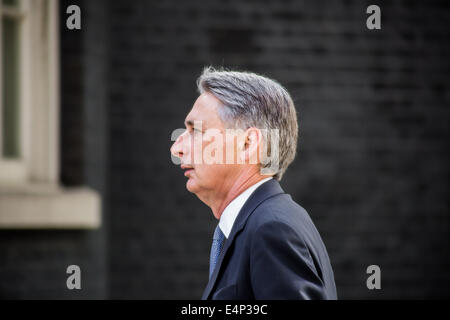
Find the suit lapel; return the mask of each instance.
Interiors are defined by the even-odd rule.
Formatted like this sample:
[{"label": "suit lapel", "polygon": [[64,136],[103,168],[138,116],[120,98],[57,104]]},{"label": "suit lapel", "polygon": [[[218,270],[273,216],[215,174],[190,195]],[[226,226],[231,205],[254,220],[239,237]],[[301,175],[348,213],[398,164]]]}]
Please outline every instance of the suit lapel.
[{"label": "suit lapel", "polygon": [[260,186],[253,192],[240,211],[234,223],[229,237],[226,241],[218,260],[216,267],[207,285],[203,294],[202,299],[208,299],[215,284],[222,265],[223,260],[238,233],[243,229],[249,216],[256,208],[259,204],[268,198],[278,194],[284,193],[284,192],[276,179],[271,179]]}]

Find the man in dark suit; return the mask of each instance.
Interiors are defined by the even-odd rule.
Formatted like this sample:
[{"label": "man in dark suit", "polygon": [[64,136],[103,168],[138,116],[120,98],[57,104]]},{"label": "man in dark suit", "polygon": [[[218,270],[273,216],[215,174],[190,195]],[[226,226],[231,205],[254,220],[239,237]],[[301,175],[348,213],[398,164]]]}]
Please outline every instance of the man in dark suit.
[{"label": "man in dark suit", "polygon": [[333,273],[326,249],[318,232],[306,211],[284,192],[278,182],[295,156],[297,143],[298,129],[295,107],[287,91],[275,81],[253,73],[224,71],[206,68],[198,80],[199,97],[185,120],[186,130],[177,139],[171,149],[172,156],[179,160],[188,180],[186,184],[187,189],[208,205],[219,222],[215,230],[211,247],[209,280],[202,299],[337,299]]}]

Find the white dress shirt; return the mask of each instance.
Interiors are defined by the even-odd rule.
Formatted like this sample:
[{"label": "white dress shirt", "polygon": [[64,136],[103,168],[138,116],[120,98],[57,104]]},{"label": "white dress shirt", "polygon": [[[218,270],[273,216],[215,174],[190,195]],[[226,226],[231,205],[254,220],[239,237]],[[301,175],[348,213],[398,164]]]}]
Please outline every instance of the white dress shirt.
[{"label": "white dress shirt", "polygon": [[245,203],[251,195],[259,186],[272,178],[273,177],[269,177],[262,180],[253,185],[248,188],[227,205],[220,218],[219,226],[226,238],[228,238],[236,218],[241,210]]}]

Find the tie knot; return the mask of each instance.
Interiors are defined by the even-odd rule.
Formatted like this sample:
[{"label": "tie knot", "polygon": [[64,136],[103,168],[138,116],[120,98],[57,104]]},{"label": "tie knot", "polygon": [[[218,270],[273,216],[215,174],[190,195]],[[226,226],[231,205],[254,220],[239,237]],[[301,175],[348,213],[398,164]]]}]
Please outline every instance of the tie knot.
[{"label": "tie knot", "polygon": [[225,237],[218,224],[217,226],[214,233],[213,238],[215,240],[217,240],[221,242],[224,238]]}]

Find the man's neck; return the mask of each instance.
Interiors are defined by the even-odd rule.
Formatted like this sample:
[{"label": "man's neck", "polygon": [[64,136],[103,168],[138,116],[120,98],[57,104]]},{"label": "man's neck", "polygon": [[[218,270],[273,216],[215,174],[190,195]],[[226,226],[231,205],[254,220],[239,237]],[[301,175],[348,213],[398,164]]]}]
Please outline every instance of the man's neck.
[{"label": "man's neck", "polygon": [[258,171],[252,173],[242,174],[236,179],[234,183],[231,187],[228,192],[221,197],[212,201],[208,204],[216,218],[219,220],[223,212],[228,205],[230,203],[238,196],[247,189],[258,182],[270,176],[263,176]]}]

